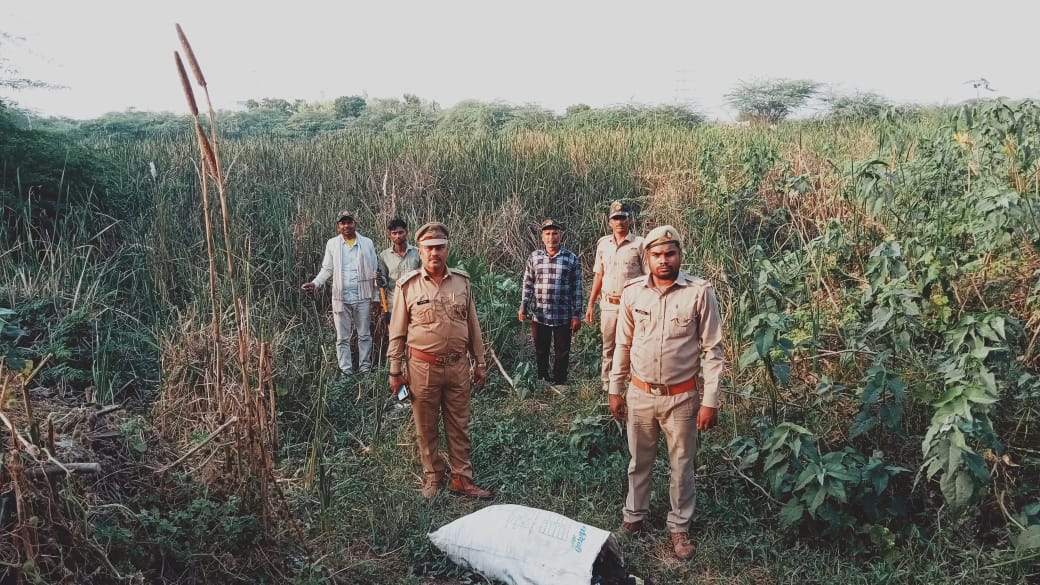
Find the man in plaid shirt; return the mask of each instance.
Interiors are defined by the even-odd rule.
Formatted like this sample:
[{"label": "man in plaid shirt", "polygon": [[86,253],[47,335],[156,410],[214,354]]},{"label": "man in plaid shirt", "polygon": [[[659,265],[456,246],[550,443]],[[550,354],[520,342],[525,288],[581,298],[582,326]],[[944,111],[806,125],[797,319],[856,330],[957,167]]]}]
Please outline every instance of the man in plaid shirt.
[{"label": "man in plaid shirt", "polygon": [[[531,328],[536,350],[538,377],[553,384],[553,389],[559,392],[566,388],[568,366],[572,334],[579,331],[583,306],[580,263],[576,255],[561,246],[564,228],[553,219],[547,219],[541,223],[541,239],[546,249],[534,251],[528,260],[524,274],[522,300],[518,313],[519,320],[524,323],[527,313],[531,315]],[[554,352],[552,374],[550,377],[549,360],[550,344]]]}]

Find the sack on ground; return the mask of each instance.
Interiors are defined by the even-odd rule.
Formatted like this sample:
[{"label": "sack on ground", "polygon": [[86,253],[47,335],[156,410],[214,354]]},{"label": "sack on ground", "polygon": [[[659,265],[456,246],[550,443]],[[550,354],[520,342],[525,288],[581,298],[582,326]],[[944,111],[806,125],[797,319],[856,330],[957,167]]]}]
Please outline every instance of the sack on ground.
[{"label": "sack on ground", "polygon": [[[428,535],[431,541],[453,561],[485,576],[512,585],[588,585],[594,582],[593,567],[601,553],[619,568],[624,567],[619,548],[611,533],[552,512],[518,505],[492,505],[456,520]],[[597,568],[605,562],[602,557]]]}]

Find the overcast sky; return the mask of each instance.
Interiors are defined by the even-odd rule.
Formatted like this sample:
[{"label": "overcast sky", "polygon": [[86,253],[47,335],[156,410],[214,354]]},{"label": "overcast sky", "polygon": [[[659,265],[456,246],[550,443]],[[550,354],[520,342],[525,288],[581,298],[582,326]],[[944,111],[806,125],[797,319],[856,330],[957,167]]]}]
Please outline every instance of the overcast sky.
[{"label": "overcast sky", "polygon": [[722,95],[740,81],[775,77],[812,79],[845,91],[874,91],[898,102],[955,103],[977,95],[968,80],[985,77],[1000,96],[1040,98],[1040,76],[1036,76],[1036,26],[1040,3],[1034,0],[878,0],[852,3],[840,0],[605,1],[385,0],[325,2],[302,0],[275,3],[185,0],[158,3],[126,0],[5,0],[0,7],[0,31],[25,39],[1,42],[0,51],[23,76],[69,87],[62,91],[16,91],[0,88],[0,95],[43,113],[83,118],[128,109],[187,112],[171,55],[179,46],[173,24],[180,23],[193,44],[217,108],[233,108],[246,99],[269,97],[315,101],[355,94],[398,98],[409,92],[447,107],[465,99],[539,104],[560,112],[570,104],[691,104],[713,117],[732,117]]}]

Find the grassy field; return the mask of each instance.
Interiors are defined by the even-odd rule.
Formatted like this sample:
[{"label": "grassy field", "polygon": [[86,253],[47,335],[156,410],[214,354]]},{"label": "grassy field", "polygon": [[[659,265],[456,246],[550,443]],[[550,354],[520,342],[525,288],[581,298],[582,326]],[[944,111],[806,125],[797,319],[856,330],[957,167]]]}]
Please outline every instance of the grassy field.
[{"label": "grassy field", "polygon": [[[230,141],[219,144],[228,208],[222,215],[215,185],[200,190],[198,144],[187,140],[106,141],[89,145],[93,156],[110,162],[108,193],[127,202],[118,214],[102,215],[89,202],[62,217],[46,235],[9,214],[0,303],[28,322],[61,323],[18,351],[27,360],[55,354],[39,381],[101,404],[130,400],[146,418],[125,418],[120,430],[143,478],[197,446],[186,461],[147,485],[157,493],[73,499],[88,508],[119,503],[126,515],[95,514],[80,535],[111,562],[98,583],[118,574],[171,581],[230,581],[381,583],[483,583],[433,550],[425,534],[481,505],[443,495],[427,503],[421,497],[411,417],[391,406],[384,369],[368,378],[337,377],[327,294],[312,302],[298,288],[316,272],[339,209],[358,209],[359,230],[385,248],[385,221],[402,216],[412,227],[437,219],[452,228],[453,259],[472,274],[484,333],[517,388],[492,367],[489,387],[474,396],[473,457],[478,481],[496,492],[496,503],[524,503],[616,531],[625,491],[626,445],[598,389],[598,331],[585,327],[574,343],[572,389],[562,397],[532,383],[532,349],[515,319],[523,261],[538,242],[535,225],[549,215],[568,226],[564,245],[580,255],[588,276],[595,240],[606,232],[605,206],[616,198],[634,203],[637,232],[670,222],[686,234],[684,269],[715,282],[726,323],[728,371],[721,425],[700,438],[696,559],[684,564],[672,559],[663,522],[667,507],[666,457],[655,470],[652,535],[619,540],[633,571],[658,583],[1016,583],[1040,579],[1040,453],[1035,449],[1040,400],[1037,336],[1040,320],[1037,107],[1029,103],[975,108],[972,116],[846,123],[815,121],[784,123],[774,129],[717,126],[459,135],[364,135]],[[208,198],[212,237],[208,251],[203,197]]]}]

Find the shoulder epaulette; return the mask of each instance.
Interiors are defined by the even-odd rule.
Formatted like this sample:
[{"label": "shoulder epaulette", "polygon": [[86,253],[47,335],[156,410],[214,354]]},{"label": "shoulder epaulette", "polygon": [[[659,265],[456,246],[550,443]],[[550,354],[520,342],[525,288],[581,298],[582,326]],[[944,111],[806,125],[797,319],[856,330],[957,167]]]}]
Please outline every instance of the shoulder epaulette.
[{"label": "shoulder epaulette", "polygon": [[396,286],[400,287],[410,280],[421,273],[421,269],[414,269],[407,272],[400,277],[396,282]]},{"label": "shoulder epaulette", "polygon": [[470,279],[471,278],[469,274],[464,269],[458,268],[448,268],[448,270],[455,274],[457,274],[466,278],[466,279]]},{"label": "shoulder epaulette", "polygon": [[627,280],[624,285],[624,288],[637,284],[646,284],[648,277],[648,275],[641,275]]},{"label": "shoulder epaulette", "polygon": [[707,281],[707,280],[693,275],[685,274],[686,279],[690,285],[695,286],[702,288],[710,287],[712,286],[711,282]]}]

